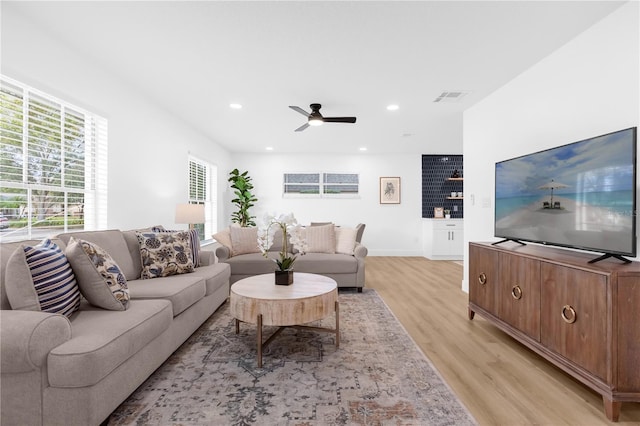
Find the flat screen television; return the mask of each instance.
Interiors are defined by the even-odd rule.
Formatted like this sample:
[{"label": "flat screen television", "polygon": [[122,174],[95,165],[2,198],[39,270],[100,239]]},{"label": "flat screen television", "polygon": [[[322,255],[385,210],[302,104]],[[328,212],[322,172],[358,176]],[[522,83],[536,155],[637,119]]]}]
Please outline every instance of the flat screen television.
[{"label": "flat screen television", "polygon": [[495,166],[495,236],[504,239],[496,244],[511,240],[520,243],[524,241],[599,252],[604,254],[589,262],[595,262],[612,256],[628,263],[624,256],[636,257],[637,253],[636,218],[637,128],[633,127],[542,151],[499,162]]}]

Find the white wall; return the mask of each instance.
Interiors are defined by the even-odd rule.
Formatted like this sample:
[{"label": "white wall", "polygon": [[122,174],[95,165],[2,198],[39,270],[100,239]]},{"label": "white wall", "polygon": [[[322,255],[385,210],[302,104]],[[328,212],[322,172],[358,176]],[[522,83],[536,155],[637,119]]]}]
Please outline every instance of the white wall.
[{"label": "white wall", "polygon": [[[639,81],[639,2],[629,2],[518,77],[464,113],[463,122],[463,150],[465,161],[465,277],[468,277],[468,241],[493,241],[494,170],[495,162],[625,128],[639,125]],[[468,283],[464,281],[463,290],[468,291]]]},{"label": "white wall", "polygon": [[[421,155],[374,155],[366,153],[358,155],[287,155],[275,153],[262,154],[233,154],[233,165],[242,171],[247,170],[253,179],[256,195],[259,201],[252,213],[260,219],[265,212],[276,213],[293,213],[300,224],[307,224],[313,221],[331,221],[339,225],[352,227],[361,222],[366,224],[363,240],[371,255],[398,256],[422,256],[421,187]],[[360,180],[360,197],[355,199],[305,198],[283,198],[282,193],[283,172],[341,172],[358,173]],[[401,204],[379,204],[379,178],[386,176],[401,176]],[[229,190],[225,195],[227,201],[232,198]]]},{"label": "white wall", "polygon": [[[188,159],[189,153],[218,166],[218,193],[222,192],[226,186],[226,174],[229,169],[230,156],[228,152],[169,113],[112,73],[107,72],[95,60],[72,50],[18,15],[12,15],[12,19],[3,19],[2,38],[2,73],[17,80],[108,118],[109,161],[108,166],[108,227],[124,229],[160,224],[174,226],[175,205],[187,201]],[[218,223],[224,222],[223,212],[219,212]]]}]

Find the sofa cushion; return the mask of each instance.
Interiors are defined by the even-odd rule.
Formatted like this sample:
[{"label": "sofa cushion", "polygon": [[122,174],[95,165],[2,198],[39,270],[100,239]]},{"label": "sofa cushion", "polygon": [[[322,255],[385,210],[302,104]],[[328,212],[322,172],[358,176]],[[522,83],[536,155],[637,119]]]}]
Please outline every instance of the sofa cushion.
[{"label": "sofa cushion", "polygon": [[194,267],[191,250],[189,233],[185,231],[178,232],[136,232],[140,249],[142,268],[141,279],[148,279],[174,275],[193,272]]},{"label": "sofa cushion", "polygon": [[342,254],[309,253],[298,257],[294,266],[294,269],[299,272],[315,273],[322,274],[333,273],[337,274],[348,273],[356,273],[358,269],[358,264],[357,259],[353,256],[349,256]]},{"label": "sofa cushion", "polygon": [[303,234],[308,246],[307,251],[309,253],[335,253],[336,241],[335,226],[331,224],[326,225],[305,227]]},{"label": "sofa cushion", "polygon": [[110,310],[126,310],[129,302],[129,292],[127,286],[127,281],[119,266],[107,251],[98,245],[72,236],[65,252],[76,276],[81,293],[92,305]]},{"label": "sofa cushion", "polygon": [[172,320],[171,304],[165,300],[132,300],[130,309],[123,311],[108,311],[83,303],[80,310],[71,318],[72,338],[51,351],[48,357],[48,377],[50,385],[54,387],[84,387],[96,384],[121,364],[170,327]]},{"label": "sofa cushion", "polygon": [[60,248],[49,239],[45,239],[38,245],[23,245],[14,252],[7,265],[9,279],[6,284],[6,288],[12,309],[35,310],[51,313],[58,313],[68,317],[80,307],[80,292],[72,269],[66,257]]},{"label": "sofa cushion", "polygon": [[118,265],[121,271],[124,275],[126,279],[134,279],[138,278],[140,274],[140,270],[135,267],[122,231],[118,230],[106,230],[102,231],[85,231],[61,234],[58,236],[64,243],[68,245],[71,237],[84,240],[96,244],[102,248],[108,253]]},{"label": "sofa cushion", "polygon": [[137,273],[133,276],[126,276],[127,280],[132,280],[139,279],[141,274],[142,268],[141,258],[140,253],[140,249],[137,237],[135,230],[128,230],[122,232],[124,238],[126,242],[129,254],[132,260],[133,266]]},{"label": "sofa cushion", "polygon": [[356,231],[356,242],[361,243],[363,235],[366,225],[362,223],[360,223],[355,227]]},{"label": "sofa cushion", "polygon": [[202,266],[194,270],[193,275],[200,278],[205,281],[206,289],[206,295],[208,296],[214,293],[222,287],[228,285],[231,273],[231,267],[226,263],[217,263],[206,266]]},{"label": "sofa cushion", "polygon": [[[276,262],[265,259],[261,253],[252,253],[232,257],[224,261],[229,264],[231,268],[231,275],[253,275],[271,273],[275,271],[277,267]],[[275,259],[278,257],[278,253],[274,252],[268,252],[269,259]],[[294,264],[294,271],[296,268],[297,264]]]},{"label": "sofa cushion", "polygon": [[129,289],[132,299],[165,299],[171,302],[174,317],[176,316],[205,296],[206,292],[206,287],[204,279],[194,274],[189,274],[185,275],[177,275],[150,280],[144,279],[129,281]]},{"label": "sofa cushion", "polygon": [[335,252],[341,254],[353,255],[356,242],[357,230],[352,228],[337,227],[335,228],[336,238],[336,245]]},{"label": "sofa cushion", "polygon": [[258,227],[241,227],[231,226],[230,231],[233,256],[249,253],[259,253],[260,251],[258,246],[257,235]]}]

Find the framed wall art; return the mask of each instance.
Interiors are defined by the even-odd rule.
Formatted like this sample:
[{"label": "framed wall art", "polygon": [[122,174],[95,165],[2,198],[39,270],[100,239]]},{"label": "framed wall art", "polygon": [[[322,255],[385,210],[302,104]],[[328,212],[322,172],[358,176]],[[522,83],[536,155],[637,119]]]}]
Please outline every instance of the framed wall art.
[{"label": "framed wall art", "polygon": [[442,207],[434,207],[434,218],[444,218],[444,208]]},{"label": "framed wall art", "polygon": [[400,177],[380,177],[380,204],[400,204],[400,193],[401,189],[400,182]]}]

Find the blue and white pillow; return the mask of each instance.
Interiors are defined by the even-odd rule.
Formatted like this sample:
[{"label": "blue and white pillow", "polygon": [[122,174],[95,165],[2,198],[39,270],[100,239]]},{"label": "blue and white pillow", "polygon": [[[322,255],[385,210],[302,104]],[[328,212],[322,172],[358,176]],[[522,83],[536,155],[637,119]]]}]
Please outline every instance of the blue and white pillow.
[{"label": "blue and white pillow", "polygon": [[65,252],[77,278],[81,292],[90,304],[107,310],[126,310],[129,305],[130,296],[126,279],[121,269],[109,253],[95,243],[71,237]]},{"label": "blue and white pillow", "polygon": [[[198,230],[194,228],[184,232],[189,232],[189,242],[191,250],[191,255],[194,268],[200,267],[200,251],[201,247],[198,232]],[[181,232],[174,230],[167,230],[161,226],[155,226],[150,229],[154,232],[164,232],[168,233]]]},{"label": "blue and white pillow", "polygon": [[[65,255],[59,247],[49,239],[45,239],[40,244],[33,246],[24,245],[14,252],[7,265],[7,275],[6,284],[7,296],[13,309],[39,310],[44,312],[61,314],[70,317],[80,307],[80,291],[73,271]],[[28,273],[31,277],[33,289],[24,287],[26,282],[24,268],[25,263],[28,268]]]},{"label": "blue and white pillow", "polygon": [[136,232],[139,245],[142,265],[141,279],[148,279],[173,275],[193,272],[194,268],[191,250],[189,233],[185,231],[177,232]]}]

